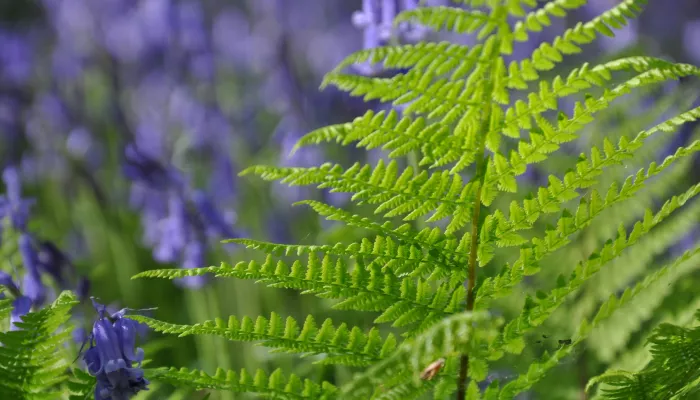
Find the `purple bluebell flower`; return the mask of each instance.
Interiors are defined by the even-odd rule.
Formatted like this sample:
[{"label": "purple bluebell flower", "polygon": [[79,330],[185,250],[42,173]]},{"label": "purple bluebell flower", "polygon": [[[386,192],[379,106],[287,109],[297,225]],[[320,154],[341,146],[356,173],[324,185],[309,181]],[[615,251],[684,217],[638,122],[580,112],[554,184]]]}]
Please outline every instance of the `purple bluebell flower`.
[{"label": "purple bluebell flower", "polygon": [[125,175],[131,180],[136,182],[140,182],[151,188],[158,190],[163,190],[180,185],[180,179],[177,173],[173,169],[168,169],[156,160],[150,157],[134,145],[132,144],[126,147],[124,154],[124,162],[122,165],[122,169]]},{"label": "purple bluebell flower", "polygon": [[21,231],[26,229],[27,221],[30,207],[33,203],[33,200],[26,200],[21,197],[21,188],[19,174],[17,168],[13,166],[9,166],[4,169],[2,175],[2,179],[5,185],[6,190],[5,195],[0,195],[0,218],[9,218],[12,222],[14,228]]},{"label": "purple bluebell flower", "polygon": [[143,350],[135,347],[138,322],[123,317],[127,311],[125,309],[111,315],[106,312],[106,307],[97,303],[93,300],[94,305],[98,312],[99,317],[93,325],[92,333],[89,337],[89,349],[82,355],[89,373],[97,378],[97,386],[95,390],[95,400],[115,399],[127,399],[143,390],[148,390],[149,381],[145,379],[141,365],[144,355]]},{"label": "purple bluebell flower", "polygon": [[5,31],[0,31],[0,47],[2,50],[0,53],[0,79],[12,85],[24,85],[30,78],[32,73],[33,63],[32,45],[28,36],[19,32]]},{"label": "purple bluebell flower", "polygon": [[207,42],[206,33],[206,29],[204,25],[204,14],[200,2],[192,1],[184,1],[178,5],[177,12],[178,38],[179,45],[187,52],[196,52],[204,50]]},{"label": "purple bluebell flower", "polygon": [[381,0],[381,21],[378,32],[380,40],[385,41],[385,42],[391,39],[393,32],[392,24],[397,12],[396,7],[396,0]]},{"label": "purple bluebell flower", "polygon": [[[10,330],[13,331],[20,329],[14,324],[17,322],[21,322],[21,317],[27,314],[31,310],[32,302],[28,297],[22,295],[18,287],[14,281],[11,275],[3,271],[0,271],[0,286],[3,286],[12,293],[15,297],[12,303],[12,307],[10,323],[11,323]],[[4,294],[0,294],[0,298],[4,298]]]},{"label": "purple bluebell flower", "polygon": [[2,271],[0,271],[0,285],[5,287],[5,288],[11,292],[16,296],[19,296],[20,292],[11,275],[6,272]]},{"label": "purple bluebell flower", "polygon": [[20,296],[15,298],[12,304],[13,308],[11,313],[10,324],[10,331],[14,331],[21,329],[15,325],[18,322],[22,322],[20,317],[22,317],[30,312],[32,305],[32,300],[28,297],[24,296]]},{"label": "purple bluebell flower", "polygon": [[213,234],[223,238],[233,238],[237,236],[229,221],[226,220],[224,214],[223,216],[204,192],[200,190],[195,190],[192,195],[192,200],[197,210],[202,217],[207,228],[211,230]]},{"label": "purple bluebell flower", "polygon": [[38,256],[31,238],[28,234],[24,233],[20,235],[18,247],[22,258],[25,271],[22,287],[24,294],[31,299],[34,305],[38,306],[42,305],[46,298],[46,288],[42,281],[38,263]]}]

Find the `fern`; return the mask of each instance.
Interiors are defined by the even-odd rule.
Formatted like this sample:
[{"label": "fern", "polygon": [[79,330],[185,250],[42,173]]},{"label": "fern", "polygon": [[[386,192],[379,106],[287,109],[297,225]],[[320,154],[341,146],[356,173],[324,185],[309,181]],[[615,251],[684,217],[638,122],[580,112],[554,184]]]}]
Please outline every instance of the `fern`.
[{"label": "fern", "polygon": [[[647,340],[651,347],[652,361],[641,371],[636,373],[624,371],[610,371],[591,380],[588,385],[588,389],[599,382],[611,387],[603,390],[603,398],[616,399],[673,399],[690,398],[700,393],[700,377],[698,373],[700,366],[700,328],[690,328],[669,324],[661,324]],[[700,320],[700,311],[695,317]]]},{"label": "fern", "polygon": [[[206,274],[249,280],[274,288],[286,288],[332,301],[335,309],[375,313],[369,329],[326,321],[319,326],[310,315],[303,324],[272,312],[269,317],[232,317],[181,326],[147,317],[132,317],[165,334],[218,336],[234,341],[254,342],[278,352],[312,355],[318,363],[348,367],[357,373],[348,381],[303,386],[299,377],[282,378],[281,370],[259,378],[184,370],[149,370],[153,379],[228,391],[249,391],[277,398],[415,399],[432,392],[436,398],[509,399],[540,384],[584,343],[593,347],[589,357],[600,370],[610,367],[614,355],[622,355],[633,336],[643,334],[642,324],[655,319],[648,313],[670,298],[672,284],[693,274],[698,248],[671,260],[663,257],[679,235],[686,234],[697,217],[700,184],[678,184],[700,148],[695,137],[662,160],[655,159],[659,145],[668,143],[684,124],[700,120],[700,107],[687,109],[692,101],[679,101],[683,93],[662,98],[648,115],[621,124],[600,122],[599,117],[627,111],[660,84],[700,74],[700,67],[643,56],[622,58],[597,65],[585,63],[563,75],[558,71],[567,55],[576,54],[600,35],[611,35],[641,12],[644,0],[624,0],[593,20],[575,25],[549,43],[541,43],[527,59],[505,62],[515,45],[586,3],[582,0],[555,0],[537,9],[535,0],[464,0],[465,7],[416,8],[400,14],[394,23],[417,23],[439,30],[475,35],[480,43],[472,47],[444,42],[389,46],[359,51],[344,60],[326,76],[321,86],[332,85],[352,95],[391,103],[402,110],[369,111],[350,122],[320,128],[305,135],[294,148],[328,143],[384,150],[390,160],[349,165],[330,162],[309,168],[255,165],[241,173],[294,186],[308,186],[352,194],[352,206],[344,209],[313,200],[299,202],[322,216],[365,231],[365,237],[352,242],[315,245],[281,244],[241,238],[230,241],[267,254],[264,260],[185,270],[150,270],[135,276],[172,279]],[[547,184],[527,194],[519,177],[535,167],[539,171],[559,162],[553,155],[566,153],[575,141],[587,150],[560,172],[548,175]],[[551,327],[574,334],[554,351],[535,352],[529,345],[531,336]],[[530,366],[510,382],[479,385],[491,372],[511,363],[516,358]],[[345,74],[345,68],[358,63],[382,64],[385,69],[408,69],[389,78]],[[605,382],[638,382],[640,374],[606,374]],[[658,393],[683,391],[674,379]],[[594,340],[607,333],[616,337],[604,345]],[[615,311],[623,307],[629,318],[616,317]],[[669,261],[661,269],[648,266],[662,261]],[[556,314],[573,310],[565,319]],[[671,105],[683,108],[670,114]]]},{"label": "fern", "polygon": [[320,385],[314,383],[309,380],[303,380],[293,374],[285,377],[279,369],[268,375],[264,371],[258,370],[252,375],[244,369],[238,373],[231,371],[217,370],[215,374],[211,375],[195,370],[168,368],[146,370],[146,374],[151,378],[176,385],[185,385],[196,389],[207,388],[237,392],[250,392],[259,394],[262,398],[269,398],[289,400],[306,399],[332,399],[337,391],[334,386],[326,382]]},{"label": "fern", "polygon": [[[22,317],[22,322],[15,323],[19,330],[0,332],[0,376],[0,397],[11,399],[59,399],[63,392],[59,385],[68,378],[65,373],[68,363],[61,347],[63,343],[70,339],[70,327],[65,325],[69,318],[71,309],[77,302],[76,298],[71,292],[63,292],[52,304],[41,310],[29,313]],[[11,300],[0,300],[0,316],[9,317]]]}]

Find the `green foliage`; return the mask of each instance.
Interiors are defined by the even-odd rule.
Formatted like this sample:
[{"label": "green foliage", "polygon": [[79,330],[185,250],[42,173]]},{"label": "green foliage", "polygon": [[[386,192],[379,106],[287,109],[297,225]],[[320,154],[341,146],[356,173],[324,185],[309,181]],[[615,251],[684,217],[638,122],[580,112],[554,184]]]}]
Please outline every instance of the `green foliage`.
[{"label": "green foliage", "polygon": [[[642,400],[665,399],[683,399],[698,395],[700,391],[700,327],[691,328],[669,324],[661,324],[646,341],[652,346],[650,350],[653,357],[650,363],[638,373],[620,370],[610,371],[591,380],[588,385],[587,389],[596,384],[606,384],[610,388],[603,389],[603,399],[638,399]],[[695,319],[700,320],[700,312],[698,312]]]},{"label": "green foliage", "polygon": [[214,375],[209,375],[200,371],[174,368],[146,369],[146,376],[152,379],[176,385],[181,385],[197,389],[212,389],[236,392],[249,392],[258,394],[262,398],[269,398],[285,400],[312,399],[316,400],[333,399],[338,389],[326,382],[320,385],[307,379],[303,380],[296,375],[284,376],[281,370],[276,370],[268,376],[264,371],[258,370],[252,375],[243,369],[239,373],[218,369]]},{"label": "green foliage", "polygon": [[[333,85],[355,96],[392,103],[396,110],[368,111],[351,122],[321,128],[305,135],[294,148],[328,143],[382,150],[389,160],[347,166],[330,162],[314,167],[252,166],[242,172],[293,186],[309,186],[352,194],[352,205],[343,209],[314,200],[300,201],[323,217],[367,232],[361,239],[322,245],[280,244],[240,238],[230,241],[267,254],[264,260],[185,270],[150,270],[135,276],[172,279],[206,274],[254,281],[270,287],[291,289],[331,302],[333,309],[373,313],[368,328],[326,321],[319,327],[310,315],[303,324],[272,312],[269,318],[232,317],[190,325],[178,325],[144,317],[133,317],[161,332],[176,335],[214,335],[234,341],[254,342],[278,352],[312,355],[318,363],[357,372],[351,377],[304,391],[310,396],[350,399],[416,399],[431,393],[442,400],[456,393],[469,399],[510,399],[529,389],[550,394],[554,387],[582,391],[581,382],[562,382],[550,376],[570,358],[580,357],[592,366],[578,370],[583,380],[612,366],[613,358],[646,338],[650,328],[665,320],[652,312],[669,302],[676,284],[695,277],[698,248],[674,258],[668,250],[691,229],[700,211],[700,184],[683,180],[696,152],[700,151],[700,139],[679,145],[663,160],[655,159],[660,146],[669,144],[682,125],[700,119],[700,107],[690,109],[685,93],[659,98],[654,89],[667,82],[700,74],[700,68],[644,56],[622,58],[597,65],[585,64],[559,75],[565,56],[575,54],[601,34],[610,36],[640,12],[645,0],[625,0],[593,20],[575,25],[549,43],[542,43],[527,59],[505,63],[514,46],[586,2],[582,0],[555,0],[534,11],[535,1],[466,0],[467,7],[419,8],[400,14],[395,23],[416,22],[437,29],[475,35],[480,43],[472,47],[444,42],[389,46],[355,52],[327,75],[321,86]],[[256,382],[219,372],[213,378],[198,371],[152,370],[154,379],[214,389],[262,393],[273,387],[281,399],[302,392],[299,378],[282,379],[279,371]],[[409,69],[389,78],[345,74],[345,67],[366,61],[390,69]],[[660,363],[678,362],[681,373],[658,393],[680,393],[680,378],[696,379],[697,366],[680,362],[675,353]],[[606,374],[598,381],[648,384],[646,372]],[[556,349],[537,347],[532,339],[546,331],[568,336]],[[494,372],[515,365],[517,377],[503,384],[493,380],[483,392],[478,386]],[[520,175],[548,170],[546,184],[531,191]],[[573,163],[556,158],[576,147],[584,150]],[[638,111],[649,97],[657,101],[651,111]],[[592,348],[583,357],[577,351],[583,344]],[[434,374],[422,374],[426,368],[438,368]],[[657,345],[670,350],[670,339]],[[649,368],[660,369],[654,360]]]},{"label": "green foliage", "polygon": [[211,335],[222,336],[229,340],[246,341],[254,341],[264,346],[274,348],[276,352],[301,353],[307,355],[328,354],[319,362],[325,364],[340,364],[360,367],[369,365],[383,358],[396,348],[396,339],[390,334],[386,339],[382,339],[377,329],[373,329],[366,334],[358,327],[349,328],[345,323],[336,328],[329,318],[319,327],[310,315],[301,328],[296,320],[290,316],[285,320],[273,312],[269,319],[260,316],[254,321],[246,316],[240,320],[232,316],[227,322],[220,319],[190,326],[170,324],[140,316],[132,316],[131,318],[147,324],[157,331],[181,336],[194,335]]},{"label": "green foliage", "polygon": [[[0,397],[8,399],[58,399],[63,392],[60,385],[67,378],[65,371],[69,366],[62,345],[70,339],[71,329],[66,323],[69,318],[71,308],[78,302],[71,292],[62,292],[52,304],[39,311],[27,313],[16,325],[19,329],[14,331],[0,332]],[[0,317],[9,318],[12,299],[0,300]]]}]

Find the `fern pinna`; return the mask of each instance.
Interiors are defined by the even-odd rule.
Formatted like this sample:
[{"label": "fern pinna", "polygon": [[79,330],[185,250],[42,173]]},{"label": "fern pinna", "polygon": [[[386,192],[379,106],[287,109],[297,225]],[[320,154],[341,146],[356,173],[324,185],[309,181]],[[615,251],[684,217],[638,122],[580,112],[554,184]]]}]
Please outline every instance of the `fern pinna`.
[{"label": "fern pinna", "polygon": [[[624,112],[625,123],[605,124],[604,115],[643,106],[639,100],[653,98],[654,86],[700,74],[700,68],[643,56],[622,58],[598,64],[585,63],[564,75],[551,75],[567,57],[602,35],[610,35],[640,13],[645,0],[624,0],[593,20],[575,25],[550,42],[541,43],[526,59],[507,61],[515,45],[587,2],[583,0],[555,0],[539,7],[535,0],[461,0],[462,5],[416,8],[400,13],[394,24],[415,23],[435,29],[475,35],[479,43],[475,47],[445,42],[386,46],[359,51],[342,62],[322,82],[368,100],[377,99],[397,107],[389,111],[369,111],[351,122],[320,128],[304,136],[296,147],[333,143],[386,151],[387,158],[372,165],[358,162],[349,166],[329,163],[310,168],[252,166],[242,173],[297,186],[310,185],[336,192],[352,193],[353,206],[345,209],[314,200],[300,202],[325,218],[368,232],[359,242],[318,245],[285,245],[240,238],[231,241],[268,254],[264,260],[188,270],[151,270],[136,276],[172,279],[206,274],[252,280],[275,288],[287,288],[335,301],[333,308],[377,313],[371,329],[310,317],[303,322],[273,313],[268,317],[234,317],[188,326],[131,315],[160,332],[179,335],[214,335],[237,341],[252,341],[277,351],[313,355],[319,364],[351,367],[355,376],[344,381],[315,383],[278,370],[271,374],[219,371],[210,376],[198,371],[157,369],[149,372],[152,379],[223,390],[255,392],[270,398],[411,399],[433,394],[435,398],[510,399],[532,388],[547,398],[579,398],[587,380],[633,353],[636,343],[641,348],[651,326],[688,313],[688,303],[665,316],[639,312],[630,321],[615,310],[655,310],[680,282],[695,273],[698,247],[679,254],[666,250],[698,220],[700,185],[682,181],[700,142],[681,144],[662,161],[655,161],[656,149],[669,144],[681,125],[700,119],[700,108],[691,108],[686,96],[666,96],[640,115]],[[358,76],[342,72],[349,66],[368,63],[405,71],[389,77]],[[552,161],[558,153],[568,153],[583,141],[587,150],[565,169],[557,169]],[[528,188],[521,175],[554,168],[543,187]],[[530,366],[513,370],[501,381],[492,378],[514,364]],[[602,330],[621,340],[592,340]],[[601,391],[602,397],[621,398],[615,391]],[[587,363],[565,361],[572,354]],[[621,379],[598,378],[620,386]],[[546,342],[553,331],[559,344]],[[646,360],[630,367],[643,369]]]}]

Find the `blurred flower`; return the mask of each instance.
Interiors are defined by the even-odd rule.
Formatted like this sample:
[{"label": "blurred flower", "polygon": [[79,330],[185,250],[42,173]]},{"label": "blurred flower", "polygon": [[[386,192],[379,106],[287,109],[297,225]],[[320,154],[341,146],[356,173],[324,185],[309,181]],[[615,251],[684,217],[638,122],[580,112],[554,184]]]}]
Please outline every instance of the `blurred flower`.
[{"label": "blurred flower", "polygon": [[33,64],[33,52],[32,45],[27,35],[17,32],[0,30],[0,47],[3,51],[0,51],[0,82],[4,82],[15,85],[23,85],[29,80],[32,74]]},{"label": "blurred flower", "polygon": [[93,326],[92,332],[89,338],[89,348],[83,356],[89,373],[97,378],[97,386],[95,390],[95,399],[127,399],[143,390],[148,390],[149,381],[145,379],[141,365],[145,354],[141,348],[135,348],[137,329],[137,322],[124,317],[126,309],[120,311],[111,315],[107,314],[105,306],[92,301],[98,313],[99,317]]},{"label": "blurred flower", "polygon": [[[132,206],[141,209],[145,243],[153,248],[153,258],[159,262],[166,263],[177,262],[184,268],[206,267],[206,255],[207,239],[212,238],[222,239],[240,236],[232,227],[233,222],[223,215],[204,191],[189,188],[181,172],[172,167],[166,168],[157,161],[137,150],[135,146],[131,146],[126,149],[124,172],[134,183],[132,190]],[[178,281],[183,286],[200,289],[209,279],[203,276],[188,278]]]},{"label": "blurred flower", "polygon": [[25,273],[22,286],[22,290],[26,296],[30,298],[35,306],[41,306],[44,302],[46,298],[46,288],[42,281],[38,266],[38,255],[33,245],[32,240],[28,234],[24,233],[20,235],[18,248],[22,257]]},{"label": "blurred flower", "polygon": [[695,20],[686,24],[684,31],[683,43],[685,51],[687,52],[693,62],[700,63],[700,20]]},{"label": "blurred flower", "polygon": [[6,190],[5,195],[0,195],[0,218],[9,218],[13,225],[14,229],[22,231],[26,228],[30,207],[35,202],[32,200],[26,200],[21,197],[21,187],[19,179],[19,174],[17,168],[13,166],[9,166],[4,169],[2,175],[2,179],[5,185]]},{"label": "blurred flower", "polygon": [[[26,230],[31,201],[22,198],[19,172],[15,166],[5,168],[2,175],[6,190],[5,194],[0,197],[0,219],[9,219],[14,230],[18,232],[18,250],[22,259],[24,273],[21,286],[17,289],[17,297],[21,291],[22,296],[31,300],[32,306],[41,307],[47,299],[48,289],[42,279],[42,273],[49,274],[61,290],[78,288],[79,296],[85,296],[88,286],[86,278],[76,282],[77,274],[67,256],[51,242],[37,240]],[[11,280],[3,272],[5,280],[13,284]],[[17,305],[24,306],[24,302]],[[4,283],[0,279],[0,284]]]},{"label": "blurred flower", "polygon": [[15,331],[21,329],[15,325],[17,322],[21,322],[21,317],[22,317],[30,312],[32,305],[32,301],[29,297],[23,296],[19,296],[12,302],[13,309],[11,313],[10,326],[10,331]]}]

